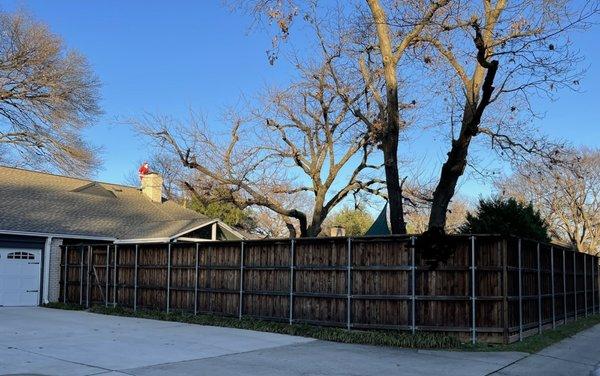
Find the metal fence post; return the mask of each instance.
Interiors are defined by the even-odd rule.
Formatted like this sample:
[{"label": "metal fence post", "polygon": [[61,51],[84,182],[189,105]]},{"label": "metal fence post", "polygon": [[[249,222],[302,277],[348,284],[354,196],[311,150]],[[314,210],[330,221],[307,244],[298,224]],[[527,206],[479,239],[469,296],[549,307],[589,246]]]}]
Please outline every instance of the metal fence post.
[{"label": "metal fence post", "polygon": [[91,274],[90,270],[92,266],[92,262],[93,258],[92,256],[93,250],[88,244],[87,249],[87,257],[86,278],[86,307],[89,308],[90,306],[90,301],[91,281]]},{"label": "metal fence post", "polygon": [[565,325],[567,322],[567,301],[566,280],[566,252],[564,248],[563,251],[563,256],[562,260],[563,272],[562,271],[563,279],[563,309],[564,313],[563,322]]},{"label": "metal fence post", "polygon": [[522,274],[521,245],[522,241],[519,237],[518,244],[518,290],[519,312],[519,341],[522,341],[523,328],[522,315]]},{"label": "metal fence post", "polygon": [[134,267],[134,311],[138,310],[137,309],[137,299],[138,279],[138,252],[139,252],[138,248],[138,244],[135,245]]},{"label": "metal fence post", "polygon": [[551,249],[551,283],[552,305],[552,328],[554,329],[556,326],[555,302],[555,288],[554,267],[554,250],[552,246]]},{"label": "metal fence post", "polygon": [[109,292],[109,288],[110,268],[110,245],[106,245],[106,263],[105,280],[106,278],[105,285],[105,307],[108,307]]},{"label": "metal fence post", "polygon": [[116,307],[117,303],[117,284],[118,280],[117,267],[118,251],[118,247],[115,243],[114,255],[114,259],[113,282],[113,307]]},{"label": "metal fence post", "polygon": [[471,235],[471,288],[472,324],[472,344],[476,344],[476,282],[475,278],[476,274],[475,249],[475,237]]},{"label": "metal fence post", "polygon": [[195,250],[195,273],[194,294],[194,315],[198,314],[197,313],[198,285],[199,260],[199,245],[200,244],[196,243]]},{"label": "metal fence post", "polygon": [[63,302],[66,303],[67,301],[67,285],[68,277],[67,279],[68,273],[68,246],[64,246],[65,250],[64,265],[64,269],[63,290]]},{"label": "metal fence post", "polygon": [[598,278],[598,268],[600,265],[598,262],[598,257],[594,257],[594,265],[595,269],[594,276],[594,287],[596,288],[596,292],[594,295],[597,299],[595,305],[599,308],[596,308],[596,313],[600,313],[600,278]]},{"label": "metal fence post", "polygon": [[502,299],[503,297],[502,307],[503,313],[502,311],[503,337],[503,341],[505,344],[509,343],[509,327],[510,319],[509,308],[509,304],[508,261],[508,239],[502,239],[501,247],[502,257]]},{"label": "metal fence post", "polygon": [[578,310],[577,303],[577,288],[576,279],[577,275],[576,266],[576,254],[573,250],[573,279],[574,287],[573,285],[574,299],[574,314],[575,322],[577,319]]},{"label": "metal fence post", "polygon": [[540,245],[538,241],[536,250],[537,256],[537,273],[538,307],[538,333],[542,333],[542,307],[541,280],[541,274],[540,251]]},{"label": "metal fence post", "polygon": [[289,324],[293,324],[293,315],[294,305],[293,301],[294,287],[294,271],[295,249],[295,239],[291,239],[290,250],[290,278],[289,301]]},{"label": "metal fence post", "polygon": [[243,284],[244,262],[244,243],[245,242],[241,241],[240,250],[240,273],[239,294],[239,313],[238,315],[240,320],[242,318],[243,310]]},{"label": "metal fence post", "polygon": [[415,274],[416,274],[415,246],[415,238],[413,235],[411,238],[411,331],[414,336],[416,329],[416,299],[415,301],[416,295],[415,288],[416,284],[415,282],[416,278]]},{"label": "metal fence post", "polygon": [[595,290],[596,286],[596,281],[595,268],[596,260],[594,256],[592,256],[592,264],[591,268],[592,280],[592,307],[593,305],[592,313],[595,314],[596,312],[596,303],[595,298],[596,300],[596,294]]},{"label": "metal fence post", "polygon": [[584,267],[584,307],[585,311],[584,316],[587,317],[588,315],[587,296],[587,255],[585,254],[583,255]]},{"label": "metal fence post", "polygon": [[84,260],[83,262],[84,254],[84,247],[82,246],[80,246],[80,295],[79,304],[82,305],[83,303],[83,274]]},{"label": "metal fence post", "polygon": [[351,276],[351,267],[352,269],[351,256],[352,249],[351,247],[352,243],[352,239],[349,237],[347,240],[347,329],[350,330],[351,328],[351,287],[352,283]]},{"label": "metal fence post", "polygon": [[167,280],[166,301],[166,312],[169,313],[170,309],[170,287],[171,267],[171,243],[169,240],[168,247],[168,255],[167,276]]}]

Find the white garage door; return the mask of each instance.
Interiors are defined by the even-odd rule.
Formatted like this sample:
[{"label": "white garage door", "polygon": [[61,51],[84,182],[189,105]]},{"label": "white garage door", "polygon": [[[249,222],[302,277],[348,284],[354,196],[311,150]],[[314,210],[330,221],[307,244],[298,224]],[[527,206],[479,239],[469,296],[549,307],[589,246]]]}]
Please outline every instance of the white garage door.
[{"label": "white garage door", "polygon": [[0,248],[0,306],[37,306],[39,301],[41,266],[41,250],[6,249]]}]

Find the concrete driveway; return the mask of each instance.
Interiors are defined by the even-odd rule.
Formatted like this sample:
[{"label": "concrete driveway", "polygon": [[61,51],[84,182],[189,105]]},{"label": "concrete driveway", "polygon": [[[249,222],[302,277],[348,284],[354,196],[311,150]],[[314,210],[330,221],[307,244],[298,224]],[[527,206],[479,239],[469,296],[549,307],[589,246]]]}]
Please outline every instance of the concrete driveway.
[{"label": "concrete driveway", "polygon": [[[497,371],[509,374],[521,374],[519,368],[512,368],[531,358],[522,353],[478,353],[435,351],[420,351],[333,343],[290,336],[233,329],[101,315],[77,311],[68,311],[40,308],[0,308],[0,374],[81,375],[375,375],[383,374],[408,375],[486,375]],[[594,367],[588,366],[587,375]]]}]

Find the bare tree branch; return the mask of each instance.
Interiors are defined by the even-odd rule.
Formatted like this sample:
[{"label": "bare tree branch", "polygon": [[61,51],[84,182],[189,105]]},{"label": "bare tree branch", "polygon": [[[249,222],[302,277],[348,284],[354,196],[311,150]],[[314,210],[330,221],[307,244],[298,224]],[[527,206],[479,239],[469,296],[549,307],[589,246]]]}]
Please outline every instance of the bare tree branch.
[{"label": "bare tree branch", "polygon": [[32,167],[38,169],[57,170],[73,175],[84,175],[99,163],[98,151],[83,140],[81,133],[100,113],[98,105],[98,81],[91,71],[84,57],[73,51],[66,50],[60,38],[50,32],[46,26],[33,20],[24,13],[0,13],[0,28],[2,35],[0,39],[0,141],[4,162]]}]

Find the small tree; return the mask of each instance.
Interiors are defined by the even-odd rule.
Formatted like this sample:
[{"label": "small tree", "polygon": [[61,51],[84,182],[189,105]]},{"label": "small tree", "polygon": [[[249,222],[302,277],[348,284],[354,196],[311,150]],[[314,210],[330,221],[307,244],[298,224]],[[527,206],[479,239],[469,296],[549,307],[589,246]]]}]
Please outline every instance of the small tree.
[{"label": "small tree", "polygon": [[[348,206],[344,207],[338,212],[333,215],[324,223],[323,227],[327,230],[334,226],[344,227],[347,236],[363,236],[373,223],[373,216],[362,208],[352,208]],[[330,233],[325,233],[327,237]]]},{"label": "small tree", "polygon": [[476,214],[468,213],[465,224],[460,229],[460,233],[473,234],[493,234],[512,235],[545,242],[549,242],[550,238],[548,234],[548,225],[541,217],[540,213],[534,209],[530,203],[526,205],[518,202],[513,198],[504,200],[500,198],[485,200],[480,200]]},{"label": "small tree", "polygon": [[217,191],[205,196],[193,195],[187,206],[188,208],[205,215],[210,218],[217,218],[229,225],[249,230],[252,230],[257,226],[249,210],[240,208],[233,203],[225,199],[226,195],[221,194]]}]

